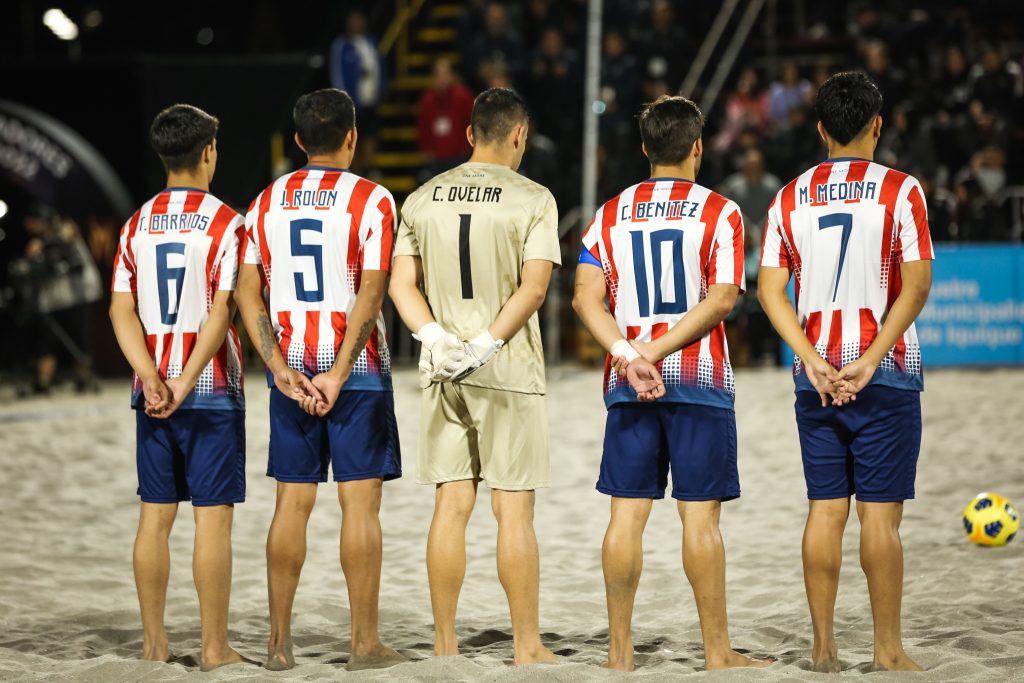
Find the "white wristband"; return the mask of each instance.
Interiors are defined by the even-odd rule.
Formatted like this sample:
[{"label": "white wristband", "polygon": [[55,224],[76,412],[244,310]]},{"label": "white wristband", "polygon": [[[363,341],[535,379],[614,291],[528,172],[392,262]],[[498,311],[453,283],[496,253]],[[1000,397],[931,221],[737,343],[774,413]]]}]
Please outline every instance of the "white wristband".
[{"label": "white wristband", "polygon": [[415,338],[419,340],[428,348],[432,348],[439,340],[443,338],[446,333],[444,329],[436,322],[430,322],[420,328],[414,336]]},{"label": "white wristband", "polygon": [[504,344],[504,340],[496,340],[487,329],[484,330],[468,343],[476,346],[487,347],[497,347],[499,350]]},{"label": "white wristband", "polygon": [[627,362],[631,362],[639,357],[640,355],[626,339],[620,339],[611,346],[610,352],[613,357],[621,357],[626,358]]}]

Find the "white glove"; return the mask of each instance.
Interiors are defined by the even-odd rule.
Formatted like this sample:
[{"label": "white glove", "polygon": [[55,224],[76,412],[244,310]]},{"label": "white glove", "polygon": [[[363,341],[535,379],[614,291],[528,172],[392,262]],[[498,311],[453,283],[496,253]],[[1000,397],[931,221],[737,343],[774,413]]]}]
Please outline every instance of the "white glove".
[{"label": "white glove", "polygon": [[426,353],[421,355],[419,367],[422,374],[434,381],[434,377],[443,369],[443,364],[450,353],[457,351],[461,353],[463,348],[463,342],[454,334],[449,332],[436,322],[432,322],[423,326],[412,337],[422,342]]},{"label": "white glove", "polygon": [[468,376],[491,360],[504,345],[504,340],[495,340],[489,331],[485,330],[471,340],[463,343],[461,349],[451,351],[443,361],[443,368],[433,376],[435,381],[458,381]]}]

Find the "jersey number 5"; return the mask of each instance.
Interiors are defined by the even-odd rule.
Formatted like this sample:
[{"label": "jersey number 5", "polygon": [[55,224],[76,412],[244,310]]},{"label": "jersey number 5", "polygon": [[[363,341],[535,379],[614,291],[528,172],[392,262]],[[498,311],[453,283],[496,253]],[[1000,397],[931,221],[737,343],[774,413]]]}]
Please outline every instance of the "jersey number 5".
[{"label": "jersey number 5", "polygon": [[299,271],[294,272],[294,285],[297,300],[310,303],[322,302],[324,298],[322,243],[303,243],[302,238],[303,231],[310,231],[322,234],[323,230],[323,221],[315,219],[302,218],[291,221],[290,228],[291,253],[292,257],[311,257],[313,261],[316,283],[316,289],[306,289],[306,275]]},{"label": "jersey number 5", "polygon": [[818,220],[819,227],[819,231],[834,227],[842,227],[840,252],[832,302],[836,302],[839,282],[842,274],[849,241],[852,232],[853,220],[853,215],[849,213],[836,213],[820,216]]},{"label": "jersey number 5", "polygon": [[[654,299],[653,314],[675,314],[687,312],[683,248],[684,232],[677,229],[662,229],[650,233],[649,237],[651,258],[653,263]],[[647,281],[647,273],[645,231],[634,231],[630,234],[639,313],[642,318],[651,315],[650,297]],[[667,267],[672,269],[672,288],[671,299],[662,290],[662,278],[666,265],[663,261],[663,247],[665,243],[669,245],[669,262]]]},{"label": "jersey number 5", "polygon": [[[160,243],[155,250],[161,321],[165,325],[174,325],[177,321],[185,273],[184,256],[186,249],[186,244],[178,242]],[[169,259],[172,254],[181,257],[179,266],[170,266]]]}]

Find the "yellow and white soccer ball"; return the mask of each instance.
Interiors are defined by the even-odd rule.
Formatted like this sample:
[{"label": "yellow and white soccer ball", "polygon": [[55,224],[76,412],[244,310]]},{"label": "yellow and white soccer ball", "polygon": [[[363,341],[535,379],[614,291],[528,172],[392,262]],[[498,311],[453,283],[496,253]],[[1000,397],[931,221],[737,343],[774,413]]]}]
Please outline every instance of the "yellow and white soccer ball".
[{"label": "yellow and white soccer ball", "polygon": [[966,535],[973,543],[984,546],[1003,546],[1012,540],[1020,525],[1019,514],[1013,504],[1003,496],[994,493],[984,492],[979,494],[968,504],[963,513],[963,524]]}]

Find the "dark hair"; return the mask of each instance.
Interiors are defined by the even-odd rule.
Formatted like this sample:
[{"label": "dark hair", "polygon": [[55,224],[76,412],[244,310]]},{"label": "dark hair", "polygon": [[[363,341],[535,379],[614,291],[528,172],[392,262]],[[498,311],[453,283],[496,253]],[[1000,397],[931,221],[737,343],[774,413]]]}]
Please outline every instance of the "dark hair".
[{"label": "dark hair", "polygon": [[690,156],[694,143],[701,137],[704,121],[701,111],[694,102],[684,97],[663,95],[653,102],[645,105],[640,113],[639,120],[640,133],[648,158],[652,165],[672,165],[679,164]]},{"label": "dark hair", "polygon": [[220,121],[215,117],[194,106],[186,104],[175,104],[161,111],[152,122],[149,133],[150,143],[168,172],[193,170],[198,166],[204,149],[215,139]]},{"label": "dark hair", "polygon": [[529,115],[524,100],[511,88],[490,88],[477,96],[474,102],[471,118],[471,124],[474,140],[478,143],[499,143],[505,141],[515,126],[529,122]]},{"label": "dark hair", "polygon": [[293,110],[293,119],[297,135],[308,155],[332,153],[341,147],[349,131],[355,128],[356,118],[354,103],[350,96],[342,90],[327,88],[305,94],[298,99]]},{"label": "dark hair", "polygon": [[842,72],[834,75],[827,79],[818,91],[815,100],[815,110],[822,125],[830,137],[843,146],[848,144],[862,132],[881,111],[883,100],[879,89],[865,74],[858,72]]}]

